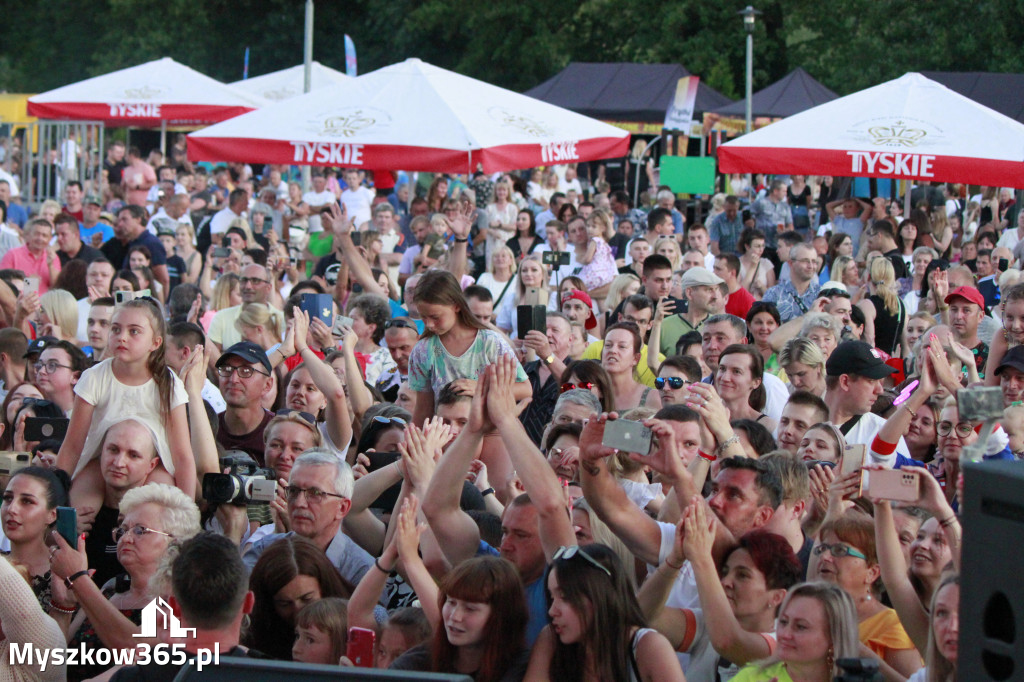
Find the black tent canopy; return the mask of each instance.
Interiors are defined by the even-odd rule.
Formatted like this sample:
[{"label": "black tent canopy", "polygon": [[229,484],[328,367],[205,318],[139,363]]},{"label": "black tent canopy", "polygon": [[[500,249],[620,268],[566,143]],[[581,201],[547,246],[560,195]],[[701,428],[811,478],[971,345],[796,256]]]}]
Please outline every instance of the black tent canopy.
[{"label": "black tent canopy", "polygon": [[1024,74],[971,72],[920,71],[921,75],[938,82],[956,92],[1019,122],[1024,123]]},{"label": "black tent canopy", "polygon": [[[798,67],[780,80],[753,94],[751,99],[753,116],[765,116],[775,118],[785,118],[838,98],[837,94],[826,87],[816,80],[802,68]],[[714,113],[725,116],[744,117],[746,110],[746,99],[740,99],[732,103],[714,110]]]},{"label": "black tent canopy", "polygon": [[[600,120],[631,122],[662,122],[675,93],[678,80],[692,74],[679,64],[599,63],[573,62],[556,75],[525,93],[529,96]],[[730,99],[701,82],[698,86],[694,113],[711,111],[728,103]]]}]

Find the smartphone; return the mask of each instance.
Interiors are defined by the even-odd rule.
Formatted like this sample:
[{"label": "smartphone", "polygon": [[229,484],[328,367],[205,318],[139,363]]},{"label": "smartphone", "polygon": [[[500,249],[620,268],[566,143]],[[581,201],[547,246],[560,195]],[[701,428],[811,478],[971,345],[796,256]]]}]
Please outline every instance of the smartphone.
[{"label": "smartphone", "polygon": [[566,251],[547,251],[542,253],[542,263],[546,265],[560,266],[569,265],[570,261],[570,254]]},{"label": "smartphone", "polygon": [[375,633],[373,630],[356,627],[351,627],[348,631],[347,645],[346,650],[346,657],[357,667],[373,667],[374,663]]},{"label": "smartphone", "polygon": [[651,448],[653,435],[651,429],[638,421],[618,419],[606,423],[602,442],[604,446],[626,452],[634,452],[645,456],[649,454]]},{"label": "smartphone", "polygon": [[77,536],[77,510],[73,507],[58,506],[56,510],[57,511],[56,526],[57,531],[71,547],[77,550],[78,545]]},{"label": "smartphone", "polygon": [[332,329],[332,335],[336,337],[341,337],[343,333],[343,328],[346,327],[351,328],[354,322],[353,318],[339,314],[335,318],[334,325]]},{"label": "smartphone", "polygon": [[[840,477],[856,472],[861,471],[867,455],[866,446],[862,444],[848,444],[845,447],[840,467]],[[863,472],[862,474],[855,497],[860,497],[862,494],[864,482]]]},{"label": "smartphone", "polygon": [[24,437],[26,441],[40,441],[49,439],[53,439],[63,441],[67,431],[69,420],[65,418],[48,418],[30,417],[25,419],[24,430]]},{"label": "smartphone", "polygon": [[546,297],[541,292],[540,288],[528,287],[523,298],[521,299],[521,303],[526,304],[541,304],[546,305],[548,302]]},{"label": "smartphone", "polygon": [[38,293],[40,282],[40,277],[26,277],[24,280],[24,286],[23,293]]},{"label": "smartphone", "polygon": [[226,258],[230,256],[231,252],[230,248],[224,247],[215,247],[213,253],[213,258]]},{"label": "smartphone", "polygon": [[519,305],[517,308],[517,324],[518,336],[521,340],[530,331],[539,331],[546,334],[546,307],[542,305]]},{"label": "smartphone", "polygon": [[864,476],[864,492],[872,497],[881,499],[905,502],[914,502],[920,498],[920,475],[916,472],[906,472],[899,470],[883,469],[885,470],[866,470]]},{"label": "smartphone", "polygon": [[1005,272],[1009,267],[1009,260],[1005,258],[1001,258],[998,262],[998,268],[1000,272]]},{"label": "smartphone", "polygon": [[300,309],[308,314],[310,321],[318,317],[329,327],[334,323],[333,306],[333,300],[331,295],[327,294],[302,293],[300,301]]},{"label": "smartphone", "polygon": [[401,454],[395,450],[390,452],[368,452],[364,453],[370,461],[370,465],[367,470],[370,472],[380,469],[397,461],[401,458]]}]

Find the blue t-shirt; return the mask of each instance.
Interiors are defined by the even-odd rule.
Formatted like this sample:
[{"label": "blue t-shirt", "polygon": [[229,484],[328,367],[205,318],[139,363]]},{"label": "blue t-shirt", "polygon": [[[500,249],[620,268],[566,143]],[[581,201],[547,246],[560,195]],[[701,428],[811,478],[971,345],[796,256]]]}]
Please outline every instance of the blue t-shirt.
[{"label": "blue t-shirt", "polygon": [[93,235],[99,233],[102,235],[102,242],[105,242],[114,237],[113,228],[105,223],[100,222],[90,228],[86,228],[82,223],[79,223],[80,233],[81,240],[86,244],[93,245],[92,238]]},{"label": "blue t-shirt", "polygon": [[[527,622],[526,641],[527,648],[532,648],[544,627],[549,624],[548,607],[545,590],[545,577],[543,576],[524,586],[529,617]],[[481,539],[477,556],[500,556],[500,552]]]},{"label": "blue t-shirt", "polygon": [[28,219],[28,214],[25,208],[19,204],[11,202],[7,205],[8,222],[16,224],[23,229]]}]

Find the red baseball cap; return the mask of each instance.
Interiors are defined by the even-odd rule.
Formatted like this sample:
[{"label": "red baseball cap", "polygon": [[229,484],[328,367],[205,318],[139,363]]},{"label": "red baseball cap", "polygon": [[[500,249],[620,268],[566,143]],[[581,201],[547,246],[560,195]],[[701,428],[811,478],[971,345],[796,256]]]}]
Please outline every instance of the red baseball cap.
[{"label": "red baseball cap", "polygon": [[561,300],[563,304],[568,300],[575,299],[581,301],[586,305],[590,315],[584,324],[586,330],[594,329],[597,325],[597,320],[593,310],[593,303],[592,299],[587,293],[580,290],[573,289],[568,291],[563,292]]},{"label": "red baseball cap", "polygon": [[968,286],[962,286],[953,290],[945,297],[944,302],[948,305],[954,297],[962,297],[968,301],[977,305],[983,310],[985,309],[985,301],[984,297],[977,288]]}]

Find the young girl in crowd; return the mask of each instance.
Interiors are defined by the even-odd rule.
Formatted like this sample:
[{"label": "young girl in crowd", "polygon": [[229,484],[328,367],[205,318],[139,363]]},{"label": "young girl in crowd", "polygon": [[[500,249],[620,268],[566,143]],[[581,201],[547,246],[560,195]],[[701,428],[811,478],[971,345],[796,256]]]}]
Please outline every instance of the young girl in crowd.
[{"label": "young girl in crowd", "polygon": [[160,305],[152,299],[142,298],[119,305],[112,318],[107,351],[112,357],[83,372],[75,388],[76,395],[67,434],[58,455],[57,467],[71,473],[75,480],[71,492],[71,506],[100,509],[104,486],[98,463],[99,446],[107,429],[114,423],[131,417],[145,424],[153,433],[159,459],[146,481],[174,484],[192,499],[196,493],[197,470],[190,445],[186,412],[187,394],[181,381],[165,362],[165,321]]},{"label": "young girl in crowd", "polygon": [[577,263],[583,266],[578,275],[592,297],[602,297],[606,295],[611,282],[618,273],[611,250],[604,237],[605,226],[609,221],[605,214],[596,211],[586,221],[578,215],[570,220],[567,227],[568,241],[574,248]]},{"label": "young girl in crowd", "polygon": [[526,680],[626,680],[638,682],[652,680],[664,681],[685,679],[672,646],[663,635],[644,626],[644,618],[624,568],[615,553],[605,545],[591,544],[584,547],[564,547],[557,551],[547,573],[546,584],[551,624],[544,629],[533,650]]},{"label": "young girl in crowd", "polygon": [[334,597],[329,597],[306,605],[298,614],[295,622],[296,628],[295,639],[292,649],[292,661],[315,664],[337,665],[345,653],[347,638],[348,625],[346,600]]}]

